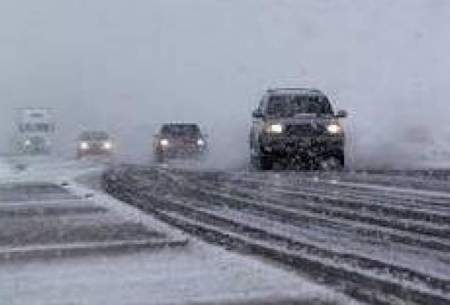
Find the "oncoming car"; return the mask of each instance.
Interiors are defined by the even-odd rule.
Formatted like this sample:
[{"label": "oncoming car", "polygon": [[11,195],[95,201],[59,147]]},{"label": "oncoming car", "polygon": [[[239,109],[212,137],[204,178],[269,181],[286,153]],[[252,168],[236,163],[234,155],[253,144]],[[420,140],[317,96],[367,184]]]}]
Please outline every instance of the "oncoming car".
[{"label": "oncoming car", "polygon": [[114,142],[112,138],[108,133],[101,131],[88,131],[82,133],[78,139],[77,158],[80,159],[86,157],[92,156],[105,157],[112,157],[114,150]]},{"label": "oncoming car", "polygon": [[177,123],[172,123],[168,124],[164,124],[161,128],[159,132],[155,137],[154,151],[155,157],[157,162],[163,162],[170,158],[183,158],[200,159],[204,157],[207,151],[207,143],[205,137],[202,133],[199,126],[197,124]]},{"label": "oncoming car", "polygon": [[273,89],[267,91],[263,97],[258,107],[253,113],[253,122],[250,134],[251,163],[256,168],[266,170],[272,169],[275,162],[287,165],[294,163],[308,169],[328,169],[337,170],[345,167],[345,155],[344,150],[345,134],[339,119],[347,117],[346,110],[335,113],[327,96],[317,89]]}]

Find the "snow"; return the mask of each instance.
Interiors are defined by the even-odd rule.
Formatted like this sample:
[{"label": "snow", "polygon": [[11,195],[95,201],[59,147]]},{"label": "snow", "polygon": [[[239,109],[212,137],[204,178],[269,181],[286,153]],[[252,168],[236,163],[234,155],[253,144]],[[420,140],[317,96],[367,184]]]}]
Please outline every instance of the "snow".
[{"label": "snow", "polygon": [[251,223],[254,228],[264,229],[270,227],[272,232],[281,236],[285,236],[305,244],[313,245],[322,249],[330,249],[330,245],[334,245],[331,249],[337,253],[353,255],[411,269],[415,269],[424,274],[428,274],[448,280],[450,280],[450,270],[448,265],[445,261],[445,255],[428,249],[420,250],[414,247],[392,243],[387,241],[379,240],[376,244],[373,239],[363,238],[356,236],[350,232],[345,232],[342,227],[332,227],[312,228],[306,224],[302,229],[292,225],[275,223],[262,217],[252,215],[224,209],[219,214],[230,219],[237,220],[242,223]]},{"label": "snow", "polygon": [[[183,213],[186,207],[169,214],[179,222],[193,223],[211,230],[218,230],[229,234],[236,233],[236,238],[247,238],[249,243],[267,243],[266,248],[272,249],[276,246],[285,252],[295,249],[292,254],[318,261],[322,264],[340,268],[354,274],[363,274],[391,285],[395,284],[417,291],[448,297],[448,291],[431,283],[448,281],[449,277],[447,232],[448,197],[436,197],[440,193],[423,190],[430,186],[426,182],[414,189],[394,186],[383,188],[380,179],[370,178],[358,179],[351,173],[281,172],[212,172],[208,173],[185,170],[161,170],[163,174],[184,186],[169,198],[170,202],[181,206],[189,201],[189,208],[200,214],[191,213]],[[386,174],[383,179],[398,179],[398,185],[402,185],[398,177]],[[137,191],[146,184],[137,179]],[[220,219],[225,224],[218,224],[207,219]],[[201,196],[196,196],[192,190],[201,190]],[[446,211],[441,214],[436,209],[445,207]],[[138,196],[135,201],[143,205]],[[157,196],[158,192],[152,192],[152,197]],[[300,248],[293,247],[294,241]],[[146,175],[142,174],[141,179],[145,180]],[[355,182],[346,184],[346,180]],[[156,178],[148,177],[149,181]]]},{"label": "snow", "polygon": [[335,182],[331,183],[331,181],[323,180],[318,180],[320,181],[337,185],[351,187],[362,188],[384,192],[397,192],[403,194],[415,195],[434,196],[444,198],[450,198],[450,193],[430,190],[421,190],[401,187],[393,186],[387,186],[372,184],[365,183],[345,182]]},{"label": "snow", "polygon": [[[329,289],[313,283],[293,272],[254,258],[238,255],[204,243],[190,236],[188,245],[183,248],[140,251],[105,255],[95,255],[24,261],[0,261],[0,300],[6,304],[14,305],[109,304],[190,304],[195,302],[207,304],[215,303],[272,301],[276,304],[286,300],[304,301],[306,305],[316,301],[343,304],[357,304],[346,297]],[[98,175],[103,167],[95,165],[71,161],[49,159],[38,163],[26,159],[28,166],[24,172],[2,171],[1,182],[11,181],[16,182],[41,181],[57,183],[64,181],[70,182],[66,189],[74,195],[80,196],[89,192],[93,195],[88,202],[105,208],[129,221],[137,221],[151,228],[164,232],[171,238],[189,238],[185,234],[101,192],[75,182],[82,175]],[[7,161],[2,163],[8,168]]]},{"label": "snow", "polygon": [[12,169],[11,165],[4,160],[0,159],[0,178],[4,176],[10,176],[12,173]]},{"label": "snow", "polygon": [[0,278],[0,298],[10,305],[23,304],[144,304],[181,304],[193,302],[215,302],[232,300],[265,299],[269,297],[274,299],[286,297],[304,300],[323,299],[336,299],[336,295],[283,270],[268,266],[260,262],[201,245],[197,245],[182,252],[164,251],[150,254],[142,253],[124,256],[102,257],[90,257],[82,260],[78,259],[57,261],[50,264],[46,262],[37,262],[25,264],[13,264],[2,267]]},{"label": "snow", "polygon": [[[44,182],[61,182],[66,178],[70,179],[76,176],[91,173],[100,172],[106,168],[105,164],[86,161],[81,161],[66,159],[62,159],[49,156],[24,156],[22,157],[16,157],[0,158],[0,183],[15,182],[33,182],[37,181]],[[20,166],[23,170],[19,169]]]}]

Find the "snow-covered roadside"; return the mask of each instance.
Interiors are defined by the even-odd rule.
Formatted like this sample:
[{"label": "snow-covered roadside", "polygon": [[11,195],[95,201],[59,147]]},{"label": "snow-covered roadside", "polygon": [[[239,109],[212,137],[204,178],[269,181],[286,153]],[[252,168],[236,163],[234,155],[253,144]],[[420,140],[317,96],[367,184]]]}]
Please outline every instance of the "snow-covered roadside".
[{"label": "snow-covered roadside", "polygon": [[0,183],[6,183],[35,182],[33,181],[56,183],[58,184],[66,179],[72,179],[80,175],[84,175],[90,173],[97,173],[101,172],[106,168],[106,164],[92,162],[88,161],[68,160],[51,157],[29,156],[31,157],[8,157],[0,158]]},{"label": "snow-covered roadside", "polygon": [[0,180],[2,177],[11,176],[13,172],[13,170],[11,164],[7,162],[6,161],[4,158],[0,158]]},{"label": "snow-covered roadside", "polygon": [[[286,301],[296,300],[295,304],[356,304],[340,294],[318,285],[287,270],[250,257],[238,255],[189,237],[190,241],[185,248],[165,249],[157,251],[140,251],[133,254],[108,255],[59,258],[43,261],[18,262],[5,264],[0,269],[0,300],[10,305],[40,304],[44,305],[59,304],[186,304],[199,303],[206,304],[265,303],[282,304]],[[73,162],[52,160],[46,164],[29,164],[27,169],[20,173],[10,173],[2,178],[3,183],[8,180],[17,182],[40,181],[57,183],[68,182],[67,190],[78,196],[91,195],[88,199],[94,205],[99,205],[115,212],[130,220],[136,220],[152,228],[172,236],[188,238],[183,233],[99,191],[75,182],[82,175],[97,175],[101,173],[102,166],[90,166]]]},{"label": "snow-covered roadside", "polygon": [[272,301],[276,304],[284,300],[296,300],[305,304],[321,301],[333,304],[354,304],[332,292],[310,283],[285,271],[265,265],[257,261],[229,254],[217,249],[199,246],[182,252],[164,251],[149,254],[144,252],[124,256],[87,257],[82,259],[68,259],[51,263],[45,262],[37,262],[20,265],[12,264],[2,267],[0,274],[0,297],[7,304],[14,305],[29,304],[41,305],[81,304],[191,304],[198,301],[207,304],[219,304],[231,302],[263,300],[267,302]]}]

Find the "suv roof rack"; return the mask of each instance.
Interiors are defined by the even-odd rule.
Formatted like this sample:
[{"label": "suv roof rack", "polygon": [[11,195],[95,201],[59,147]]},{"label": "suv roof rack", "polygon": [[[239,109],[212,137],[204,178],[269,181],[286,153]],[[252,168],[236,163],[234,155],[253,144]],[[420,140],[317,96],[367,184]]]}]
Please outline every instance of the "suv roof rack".
[{"label": "suv roof rack", "polygon": [[269,93],[278,92],[296,92],[300,93],[319,94],[323,94],[323,92],[321,90],[313,88],[270,88],[266,91]]},{"label": "suv roof rack", "polygon": [[183,125],[199,126],[199,124],[190,122],[171,122],[169,123],[164,123],[161,125],[166,126],[185,126]]}]

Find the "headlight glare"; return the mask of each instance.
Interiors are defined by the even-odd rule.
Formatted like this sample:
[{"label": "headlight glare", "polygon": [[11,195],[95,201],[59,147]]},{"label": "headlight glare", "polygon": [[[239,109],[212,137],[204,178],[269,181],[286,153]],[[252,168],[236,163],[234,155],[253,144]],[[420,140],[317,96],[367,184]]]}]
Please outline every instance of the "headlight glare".
[{"label": "headlight glare", "polygon": [[342,132],[342,127],[340,125],[336,124],[331,124],[327,126],[327,131],[331,134],[338,134]]},{"label": "headlight glare", "polygon": [[104,142],[103,144],[103,148],[107,150],[109,150],[113,148],[113,144],[110,142]]},{"label": "headlight glare", "polygon": [[85,150],[89,149],[89,144],[86,142],[81,142],[80,144],[80,148],[83,150]]},{"label": "headlight glare", "polygon": [[161,139],[159,142],[160,145],[164,147],[168,146],[169,144],[169,140],[165,139]]},{"label": "headlight glare", "polygon": [[266,129],[266,132],[272,134],[279,134],[283,132],[283,125],[279,124],[270,124],[272,125],[268,125]]}]

